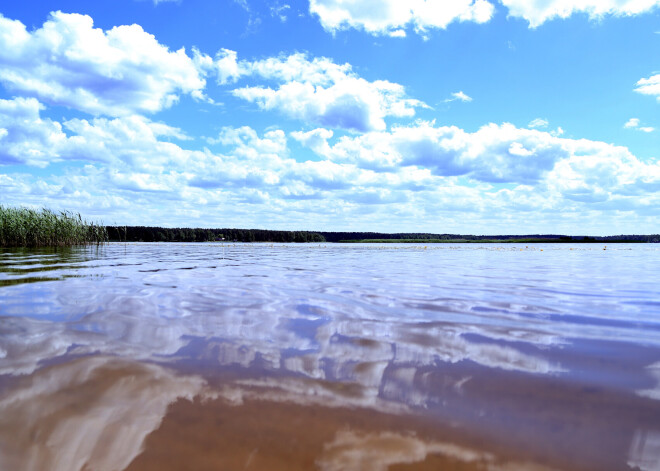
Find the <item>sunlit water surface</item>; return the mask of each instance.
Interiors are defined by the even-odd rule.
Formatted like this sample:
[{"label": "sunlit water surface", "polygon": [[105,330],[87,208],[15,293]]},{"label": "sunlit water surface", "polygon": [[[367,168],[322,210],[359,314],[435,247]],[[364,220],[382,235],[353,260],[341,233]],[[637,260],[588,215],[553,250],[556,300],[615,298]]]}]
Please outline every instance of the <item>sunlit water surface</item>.
[{"label": "sunlit water surface", "polygon": [[286,469],[355,470],[418,469],[660,469],[660,246],[649,244],[591,245],[452,245],[112,244],[100,247],[52,251],[0,250],[0,466],[1,470]]}]

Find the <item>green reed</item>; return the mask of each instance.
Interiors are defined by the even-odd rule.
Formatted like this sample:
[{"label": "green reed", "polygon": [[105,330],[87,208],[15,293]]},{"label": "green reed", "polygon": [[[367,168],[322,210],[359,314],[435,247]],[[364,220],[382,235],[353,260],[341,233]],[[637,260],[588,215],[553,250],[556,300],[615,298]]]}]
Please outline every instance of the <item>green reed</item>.
[{"label": "green reed", "polygon": [[100,244],[108,240],[108,235],[105,226],[86,221],[79,214],[67,211],[54,212],[48,209],[35,210],[28,208],[13,208],[0,205],[0,247],[27,247],[62,246]]}]

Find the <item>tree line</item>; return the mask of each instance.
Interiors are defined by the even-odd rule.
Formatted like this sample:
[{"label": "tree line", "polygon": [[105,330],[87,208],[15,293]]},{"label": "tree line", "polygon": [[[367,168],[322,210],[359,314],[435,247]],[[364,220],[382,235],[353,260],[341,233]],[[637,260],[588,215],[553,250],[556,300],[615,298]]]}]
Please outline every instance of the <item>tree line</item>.
[{"label": "tree line", "polygon": [[219,229],[191,228],[169,228],[146,226],[106,226],[108,237],[110,241],[143,242],[211,242],[215,241],[242,242],[293,242],[298,243],[341,242],[371,240],[426,240],[449,241],[508,241],[525,239],[531,241],[586,243],[593,242],[605,242],[609,243],[624,242],[660,242],[660,235],[577,236],[569,236],[552,234],[516,235],[473,235],[422,233],[341,232],[311,231],[290,231],[255,229],[217,228]]},{"label": "tree line", "polygon": [[144,226],[107,226],[110,241],[143,242],[211,242],[215,241],[244,242],[297,242],[301,243],[312,242],[325,242],[326,240],[320,233],[307,231],[285,231],[254,229],[233,229],[227,228],[213,229],[191,228],[168,228]]}]

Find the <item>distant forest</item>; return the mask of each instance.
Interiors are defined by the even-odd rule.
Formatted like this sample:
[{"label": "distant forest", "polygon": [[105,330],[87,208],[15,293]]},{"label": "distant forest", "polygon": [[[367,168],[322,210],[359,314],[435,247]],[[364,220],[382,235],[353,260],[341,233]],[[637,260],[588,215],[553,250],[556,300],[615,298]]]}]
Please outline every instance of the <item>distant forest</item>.
[{"label": "distant forest", "polygon": [[660,242],[660,235],[624,235],[600,237],[596,236],[570,236],[547,234],[521,235],[475,235],[416,233],[341,232],[282,231],[257,229],[229,229],[171,228],[136,226],[106,226],[110,241],[142,242],[210,242],[214,241],[243,242],[294,242],[298,243],[329,242],[383,242],[394,241],[407,242],[524,242],[528,243],[539,242],[571,242],[575,243],[604,242],[612,243],[621,242]]}]

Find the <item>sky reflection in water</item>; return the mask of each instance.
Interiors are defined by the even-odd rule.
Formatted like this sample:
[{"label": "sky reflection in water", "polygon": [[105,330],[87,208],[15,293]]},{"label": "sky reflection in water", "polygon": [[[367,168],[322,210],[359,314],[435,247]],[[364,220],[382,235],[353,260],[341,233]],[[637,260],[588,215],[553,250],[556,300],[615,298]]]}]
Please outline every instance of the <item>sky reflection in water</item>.
[{"label": "sky reflection in water", "polygon": [[[421,414],[443,427],[453,426],[505,445],[531,448],[542,462],[561,448],[566,464],[587,467],[659,469],[660,373],[660,251],[653,245],[538,245],[414,245],[110,244],[105,247],[59,251],[3,251],[0,256],[0,381],[0,443],[0,466],[19,463],[25,469],[38,469],[46,458],[58,469],[123,469],[139,454],[146,436],[157,429],[173,400],[201,395],[236,405],[255,400],[302,404],[307,407],[348,407],[391,414]],[[315,463],[321,469],[359,469],[342,450],[346,441],[370,443],[392,442],[389,430],[367,434],[357,431],[338,433]],[[411,437],[399,436],[394,441],[410,451],[405,456],[451,453],[453,445],[431,441],[418,448]],[[74,412],[68,403],[77,393],[85,397]],[[338,468],[329,461],[330,454],[345,464]],[[396,462],[383,455],[382,469]]]}]

